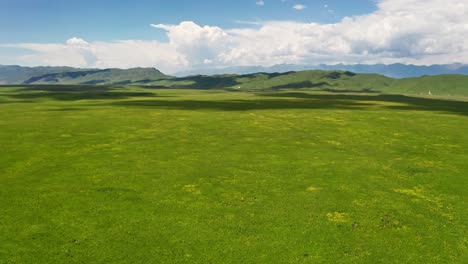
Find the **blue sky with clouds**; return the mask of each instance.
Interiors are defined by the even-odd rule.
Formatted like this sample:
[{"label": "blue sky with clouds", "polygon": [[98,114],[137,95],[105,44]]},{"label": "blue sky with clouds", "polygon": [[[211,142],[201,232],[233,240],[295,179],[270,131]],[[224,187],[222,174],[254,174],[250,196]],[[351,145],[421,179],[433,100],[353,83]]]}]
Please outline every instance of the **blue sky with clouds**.
[{"label": "blue sky with clouds", "polygon": [[[375,3],[370,0],[355,0],[351,1],[335,0],[263,0],[264,5],[258,5],[262,1],[252,0],[222,1],[208,0],[195,1],[191,0],[173,0],[169,1],[147,0],[122,1],[108,0],[82,0],[78,1],[50,0],[0,0],[0,27],[3,31],[0,35],[0,43],[25,42],[47,42],[62,41],[74,36],[78,36],[89,41],[100,40],[137,39],[162,39],[165,35],[147,26],[152,23],[176,24],[182,21],[192,21],[204,25],[211,25],[227,28],[238,27],[238,22],[247,21],[292,20],[296,21],[328,23],[339,21],[342,17],[369,13],[375,9]],[[292,8],[296,5],[302,5],[307,7],[300,11]]]},{"label": "blue sky with clouds", "polygon": [[286,63],[294,64],[345,63],[403,63],[426,64],[459,62],[468,64],[468,2],[464,0],[275,0],[202,1],[174,0],[169,1],[147,0],[122,1],[108,0],[84,0],[76,1],[54,0],[0,0],[0,64],[41,65],[63,65],[79,67],[118,67],[125,68],[141,66],[159,68],[169,73],[180,70],[213,67],[260,65],[267,66]]}]

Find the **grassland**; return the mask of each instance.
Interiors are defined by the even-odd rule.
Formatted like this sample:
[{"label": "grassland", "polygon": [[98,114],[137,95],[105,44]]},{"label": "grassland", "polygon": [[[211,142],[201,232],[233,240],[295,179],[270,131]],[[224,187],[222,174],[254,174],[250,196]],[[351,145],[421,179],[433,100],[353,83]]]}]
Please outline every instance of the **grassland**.
[{"label": "grassland", "polygon": [[302,90],[248,92],[215,90],[162,90],[146,88],[103,86],[27,86],[0,88],[0,263],[466,263],[467,255],[468,114],[468,103],[463,97],[447,99],[364,93],[330,92]]}]

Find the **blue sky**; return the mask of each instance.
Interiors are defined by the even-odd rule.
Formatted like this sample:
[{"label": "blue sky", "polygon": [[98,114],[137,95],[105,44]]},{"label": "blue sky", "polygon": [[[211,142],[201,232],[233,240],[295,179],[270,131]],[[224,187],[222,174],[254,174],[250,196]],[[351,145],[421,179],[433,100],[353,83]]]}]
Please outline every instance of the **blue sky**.
[{"label": "blue sky", "polygon": [[[306,0],[298,1],[264,0],[264,6],[257,5],[257,0],[220,1],[210,0],[199,1],[185,0],[160,1],[156,0],[124,1],[106,0],[81,0],[77,1],[59,0],[0,0],[0,27],[3,31],[0,35],[0,43],[33,42],[49,42],[62,41],[74,36],[78,36],[89,41],[100,40],[141,39],[164,39],[164,32],[154,30],[147,25],[153,23],[176,24],[182,21],[193,21],[202,25],[211,25],[227,28],[237,27],[239,21],[276,20],[292,20],[296,21],[328,23],[335,22],[344,17],[372,12],[375,8],[375,2],[368,0],[355,0],[351,1],[335,0]],[[302,4],[308,7],[304,10],[298,11],[292,8],[295,4]]]},{"label": "blue sky", "polygon": [[0,64],[67,66],[87,68],[108,68],[155,67],[167,73],[202,68],[215,68],[237,66],[271,66],[277,64],[310,64],[402,63],[423,65],[455,63],[468,63],[468,2],[464,0],[279,0],[198,1],[178,0],[167,1],[147,0],[134,1],[92,0],[71,1],[65,0],[0,0]]}]

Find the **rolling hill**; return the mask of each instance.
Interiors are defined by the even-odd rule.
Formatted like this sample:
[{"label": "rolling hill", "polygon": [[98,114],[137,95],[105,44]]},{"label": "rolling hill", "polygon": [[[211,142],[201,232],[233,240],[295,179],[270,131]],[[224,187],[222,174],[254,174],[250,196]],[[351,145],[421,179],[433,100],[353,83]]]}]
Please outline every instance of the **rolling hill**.
[{"label": "rolling hill", "polygon": [[368,73],[356,73],[349,71],[329,71],[319,70],[295,71],[280,73],[268,73],[264,72],[240,75],[233,74],[211,75],[197,75],[177,78],[172,76],[166,75],[154,68],[112,69],[79,69],[64,67],[43,67],[31,68],[15,66],[1,66],[0,71],[1,80],[5,84],[9,83],[33,85],[122,85],[145,86],[156,88],[214,89],[227,89],[252,91],[290,89],[309,89],[332,92],[378,92],[408,94],[452,96],[468,96],[468,75],[449,75],[425,76],[414,78],[395,79],[383,75]]},{"label": "rolling hill", "polygon": [[68,67],[24,67],[15,65],[9,66],[4,65],[0,65],[0,84],[22,84],[27,80],[34,77],[41,76],[48,74],[52,74],[70,72],[89,71],[93,69],[83,69]]},{"label": "rolling hill", "polygon": [[456,63],[452,64],[438,64],[426,66],[424,65],[415,65],[395,63],[396,64],[354,64],[350,65],[342,64],[330,65],[322,64],[318,65],[298,64],[279,64],[268,67],[258,66],[244,66],[217,68],[208,68],[177,72],[173,75],[181,77],[191,75],[238,74],[250,74],[260,72],[273,73],[278,72],[282,73],[292,71],[319,70],[333,70],[350,71],[356,73],[373,73],[383,75],[394,78],[405,78],[420,77],[426,75],[435,76],[433,75],[454,74],[468,74],[468,65]]},{"label": "rolling hill", "polygon": [[468,76],[464,75],[450,75],[426,76],[415,78],[396,79],[376,74],[358,74],[347,71],[327,71],[315,70],[313,71],[307,71],[280,73],[260,73],[244,75],[222,75],[204,76],[200,75],[180,78],[162,79],[152,83],[146,84],[158,88],[182,88],[205,89],[226,88],[236,90],[247,90],[251,91],[293,89],[311,89],[320,91],[337,92],[355,92],[378,93],[376,92],[407,94],[451,96],[468,96]]},{"label": "rolling hill", "polygon": [[132,84],[136,82],[144,83],[153,82],[163,78],[167,79],[173,78],[165,75],[158,70],[153,68],[134,68],[129,70],[117,69],[91,70],[85,71],[65,72],[48,74],[30,78],[22,83],[27,84],[114,84],[121,85]]}]

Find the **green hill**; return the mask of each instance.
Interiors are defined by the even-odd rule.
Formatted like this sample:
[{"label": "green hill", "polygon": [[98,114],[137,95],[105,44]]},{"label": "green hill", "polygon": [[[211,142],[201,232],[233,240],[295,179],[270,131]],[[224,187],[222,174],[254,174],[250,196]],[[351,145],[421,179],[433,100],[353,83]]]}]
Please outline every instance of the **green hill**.
[{"label": "green hill", "polygon": [[331,89],[332,88],[339,89],[372,90],[376,88],[386,87],[394,83],[395,79],[375,74],[356,74],[351,72],[341,71],[329,71],[314,70],[307,71],[280,73],[261,73],[242,75],[221,75],[205,76],[199,75],[180,78],[175,78],[168,80],[160,80],[146,84],[149,85],[171,88],[195,88],[202,89],[225,88],[248,90],[263,90],[297,88]]},{"label": "green hill", "polygon": [[408,94],[450,96],[468,96],[468,76],[464,75],[450,75],[426,76],[417,78],[395,79],[381,75],[375,74],[357,74],[345,71],[324,71],[316,70],[314,71],[306,71],[282,73],[262,73],[243,75],[225,75],[203,76],[193,76],[181,78],[166,79],[144,84],[164,88],[183,88],[206,89],[223,88],[252,91],[259,90],[302,89],[311,89],[320,91],[337,92],[375,92],[403,94]]},{"label": "green hill", "polygon": [[396,79],[377,74],[358,74],[347,71],[331,71],[315,70],[279,73],[259,73],[240,75],[231,74],[217,75],[198,75],[178,78],[166,75],[154,68],[114,69],[79,69],[63,67],[41,67],[31,68],[15,66],[0,66],[0,84],[8,84],[12,83],[33,85],[42,84],[48,85],[53,84],[60,84],[69,85],[73,84],[112,85],[128,85],[158,88],[220,89],[226,89],[252,91],[295,89],[304,89],[333,92],[354,92],[410,94],[448,96],[468,96],[468,75],[451,75],[425,76],[417,78]]},{"label": "green hill", "polygon": [[428,94],[450,96],[468,96],[468,75],[440,75],[438,76],[425,76],[417,78],[411,78],[396,80],[392,86],[387,89],[383,89],[383,91],[388,92],[400,93],[409,94],[422,94],[426,95]]},{"label": "green hill", "polygon": [[92,69],[81,69],[69,67],[25,67],[13,65],[13,66],[0,65],[0,84],[20,84],[31,78],[48,74],[62,73],[67,72],[73,72],[88,71]]},{"label": "green hill", "polygon": [[153,68],[134,68],[129,70],[115,69],[94,70],[71,72],[67,72],[48,74],[28,79],[23,83],[28,84],[126,84],[131,84],[137,81],[144,83],[147,82],[153,82],[159,79],[166,78],[172,78],[165,75],[158,70]]}]

